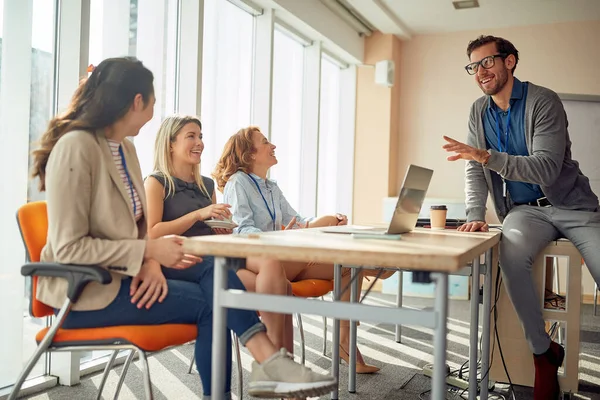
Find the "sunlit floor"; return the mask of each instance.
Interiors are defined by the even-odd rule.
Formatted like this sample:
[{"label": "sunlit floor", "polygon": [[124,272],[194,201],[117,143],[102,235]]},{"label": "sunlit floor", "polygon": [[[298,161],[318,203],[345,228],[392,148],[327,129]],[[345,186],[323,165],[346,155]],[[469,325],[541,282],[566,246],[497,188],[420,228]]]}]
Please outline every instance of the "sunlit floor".
[{"label": "sunlit floor", "polygon": [[[430,381],[420,375],[422,366],[432,361],[432,330],[424,328],[403,327],[403,344],[394,342],[394,330],[392,325],[362,323],[358,330],[360,349],[370,363],[380,366],[382,371],[371,376],[357,375],[357,394],[347,393],[347,366],[343,363],[340,369],[340,399],[417,399],[420,392],[429,389]],[[150,358],[150,367],[154,389],[155,399],[197,399],[202,390],[197,372],[186,374],[193,349],[192,345],[186,345]],[[577,399],[600,399],[600,316],[593,318],[591,306],[585,305],[582,309],[582,318],[580,370],[580,392]],[[458,367],[468,359],[469,307],[468,301],[451,300],[448,342],[448,360],[451,367]],[[307,342],[307,365],[322,373],[329,369],[330,359],[321,355],[322,333],[321,317],[303,316]],[[97,374],[83,379],[80,385],[73,387],[56,387],[47,392],[29,397],[36,400],[47,399],[58,400],[75,398],[80,399],[95,398],[101,375]],[[120,399],[143,399],[143,392],[140,365],[135,361],[128,373]],[[366,301],[373,304],[395,306],[395,296],[375,293]],[[106,398],[111,398],[122,368],[118,366],[110,375],[104,394]],[[407,298],[404,302],[406,306],[420,308],[431,307],[432,299]],[[244,383],[248,381],[252,358],[244,351],[241,356],[244,369]],[[531,388],[515,387],[516,398],[520,400],[533,398]],[[496,399],[508,394],[508,387],[498,383]],[[236,379],[234,366],[233,391],[237,399]],[[299,355],[299,343],[296,344],[296,355]],[[332,348],[329,341],[328,352]],[[429,398],[427,393],[423,398]]]}]

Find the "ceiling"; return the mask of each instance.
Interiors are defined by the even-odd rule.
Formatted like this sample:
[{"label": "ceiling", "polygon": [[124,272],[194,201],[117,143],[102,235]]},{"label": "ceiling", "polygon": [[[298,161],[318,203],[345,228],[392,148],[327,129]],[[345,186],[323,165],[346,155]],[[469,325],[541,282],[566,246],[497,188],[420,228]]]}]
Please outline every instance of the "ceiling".
[{"label": "ceiling", "polygon": [[402,38],[409,38],[414,35],[447,32],[489,29],[562,22],[600,20],[600,0],[479,0],[479,8],[456,10],[453,5],[451,0],[337,0],[347,7],[352,8],[368,21],[371,25],[381,32],[395,34]]}]

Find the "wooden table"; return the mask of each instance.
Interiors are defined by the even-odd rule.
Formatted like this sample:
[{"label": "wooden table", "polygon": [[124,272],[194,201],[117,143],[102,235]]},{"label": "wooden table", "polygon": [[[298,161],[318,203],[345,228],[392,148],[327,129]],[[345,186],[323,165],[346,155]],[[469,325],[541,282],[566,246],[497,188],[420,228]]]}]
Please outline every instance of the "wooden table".
[{"label": "wooden table", "polygon": [[[317,228],[244,235],[214,235],[190,238],[184,241],[184,251],[191,254],[215,256],[213,331],[212,386],[215,390],[213,397],[218,400],[222,397],[222,392],[215,389],[224,386],[226,322],[227,308],[233,308],[288,313],[305,313],[335,318],[333,334],[334,341],[339,339],[339,319],[422,326],[434,329],[434,371],[432,385],[432,399],[444,399],[446,391],[446,347],[448,300],[448,275],[456,273],[471,262],[474,283],[472,297],[470,363],[476,367],[478,352],[477,345],[479,292],[480,256],[486,254],[486,267],[498,259],[495,255],[501,232],[468,233],[452,230],[434,231],[427,229],[417,229],[410,233],[403,234],[401,240],[357,239],[347,234],[326,233]],[[335,283],[334,300],[338,300],[341,292],[341,266],[377,266],[386,268],[433,272],[431,276],[436,285],[435,294],[435,304],[433,310],[418,310],[385,307],[343,302],[316,302],[288,296],[277,296],[227,290],[226,257],[246,258],[250,256],[258,256],[274,258],[285,261],[321,262],[335,264]],[[491,281],[488,277],[491,268],[486,268],[484,295],[484,328],[482,358],[482,371],[486,371],[489,357],[489,336],[485,330],[489,328],[489,314],[491,294]],[[332,371],[334,376],[339,377],[339,348],[333,342]],[[476,399],[477,394],[476,373],[470,380],[470,398]],[[487,385],[488,373],[484,375],[481,398],[487,398]],[[351,346],[350,366],[354,366],[355,346]],[[336,400],[339,394],[335,389],[331,397]]]}]

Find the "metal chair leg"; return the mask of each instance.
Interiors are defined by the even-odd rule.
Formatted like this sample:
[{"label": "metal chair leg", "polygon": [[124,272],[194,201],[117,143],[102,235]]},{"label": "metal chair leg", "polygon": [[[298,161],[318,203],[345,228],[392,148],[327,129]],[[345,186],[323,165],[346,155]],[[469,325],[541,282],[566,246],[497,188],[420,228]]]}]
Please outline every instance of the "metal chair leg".
[{"label": "metal chair leg", "polygon": [[296,313],[295,315],[300,335],[301,347],[301,364],[305,366],[305,339],[303,327],[302,322],[301,315],[300,313]]},{"label": "metal chair leg", "polygon": [[195,362],[195,345],[194,343],[194,348],[192,356],[189,367],[187,373],[190,375]]},{"label": "metal chair leg", "polygon": [[48,348],[52,342],[53,339],[71,308],[71,300],[66,299],[57,316],[54,322],[38,346],[23,370],[22,371],[14,385],[12,390],[7,399],[8,400],[15,400],[17,397],[24,382],[31,371],[34,367],[41,356]]},{"label": "metal chair leg", "polygon": [[136,350],[132,349],[129,354],[123,366],[121,373],[115,392],[113,399],[113,400],[117,400],[121,389],[123,384],[129,367],[134,357]]},{"label": "metal chair leg", "polygon": [[142,371],[144,383],[144,388],[146,400],[153,400],[152,386],[151,385],[150,374],[148,362],[145,352],[138,348],[139,356],[142,366]]},{"label": "metal chair leg", "polygon": [[22,385],[29,374],[41,356],[46,350],[50,342],[49,340],[47,344],[43,342],[39,345],[34,353],[19,376],[13,387],[11,392],[6,400],[13,400],[17,399],[19,393]]},{"label": "metal chair leg", "polygon": [[111,355],[105,367],[102,377],[101,382],[99,386],[96,398],[96,400],[100,400],[102,396],[102,392],[111,369],[118,354],[119,350],[114,350]]},{"label": "metal chair leg", "polygon": [[[327,324],[327,318],[324,316],[322,317],[323,321],[323,350],[322,352],[323,356],[326,356],[327,348],[327,331],[328,333]],[[324,301],[325,301],[324,296],[321,296],[321,300]]]},{"label": "metal chair leg", "polygon": [[236,356],[237,378],[237,391],[238,391],[237,395],[239,400],[243,400],[243,369],[241,359],[240,348],[237,336],[232,330],[231,334],[232,336],[232,340],[235,356]]}]

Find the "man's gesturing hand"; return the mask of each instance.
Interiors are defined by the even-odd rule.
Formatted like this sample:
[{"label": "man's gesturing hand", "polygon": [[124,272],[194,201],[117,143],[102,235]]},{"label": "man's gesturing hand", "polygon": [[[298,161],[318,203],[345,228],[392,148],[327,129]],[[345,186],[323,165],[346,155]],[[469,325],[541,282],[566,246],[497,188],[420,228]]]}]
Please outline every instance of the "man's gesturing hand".
[{"label": "man's gesturing hand", "polygon": [[473,160],[478,162],[482,164],[486,164],[490,156],[490,155],[487,151],[469,146],[447,136],[442,136],[448,143],[443,146],[443,149],[448,152],[452,152],[457,153],[448,157],[447,160],[451,161],[455,161],[460,159],[469,160]]}]

